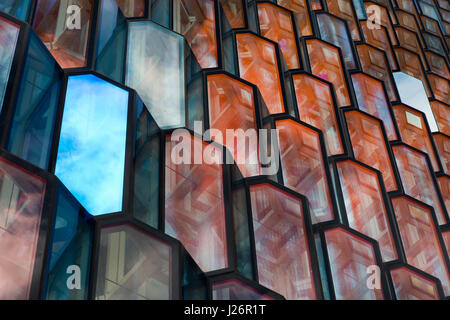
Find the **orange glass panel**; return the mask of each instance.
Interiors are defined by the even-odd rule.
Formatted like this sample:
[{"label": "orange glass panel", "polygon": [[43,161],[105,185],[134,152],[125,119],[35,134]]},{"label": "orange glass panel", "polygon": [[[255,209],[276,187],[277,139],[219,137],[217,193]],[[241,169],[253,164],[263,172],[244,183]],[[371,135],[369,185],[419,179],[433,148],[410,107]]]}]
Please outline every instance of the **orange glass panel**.
[{"label": "orange glass panel", "polygon": [[354,154],[356,159],[378,170],[382,173],[384,183],[387,192],[397,190],[397,186],[388,151],[384,138],[382,129],[378,121],[368,116],[357,111],[351,111],[345,113],[348,129]]},{"label": "orange glass panel", "polygon": [[430,104],[437,123],[439,128],[439,131],[445,134],[450,135],[450,107],[438,101],[430,101]]},{"label": "orange glass panel", "polygon": [[387,136],[390,141],[398,139],[395,129],[391,114],[389,111],[389,103],[385,95],[382,82],[361,73],[356,73],[351,76],[359,108],[360,109],[383,121]]},{"label": "orange glass panel", "polygon": [[35,261],[38,238],[46,184],[44,180],[0,157],[0,300],[21,300],[29,298]]},{"label": "orange glass panel", "polygon": [[352,6],[351,0],[326,0],[328,9],[329,12],[347,21],[353,41],[357,41],[361,40],[356,20]]},{"label": "orange glass panel", "polygon": [[449,79],[446,79],[434,74],[428,72],[427,76],[431,86],[431,89],[436,99],[441,101],[448,102],[450,101],[450,83]]},{"label": "orange glass panel", "polygon": [[253,219],[259,280],[261,284],[279,293],[289,300],[312,299],[316,298],[315,288],[303,210],[301,200],[269,184],[251,185],[250,191]]},{"label": "orange glass panel", "polygon": [[247,33],[240,33],[236,35],[238,51],[240,77],[258,86],[269,112],[272,114],[284,112],[283,99],[277,60],[275,46],[271,43],[255,35]]},{"label": "orange glass panel", "polygon": [[374,12],[373,10],[371,11],[367,8],[371,6],[375,6],[379,9],[377,10],[380,14],[379,20],[381,25],[386,27],[392,43],[394,46],[398,44],[395,34],[395,32],[392,25],[389,14],[385,7],[378,5],[373,2],[364,2],[364,7],[365,5],[366,12]]},{"label": "orange glass panel", "polygon": [[390,101],[397,101],[398,99],[394,89],[395,85],[391,78],[390,73],[388,67],[388,63],[384,54],[384,51],[383,51],[364,44],[360,45],[356,45],[363,72],[367,73],[380,80],[384,81],[386,88]]},{"label": "orange glass panel", "polygon": [[[258,134],[253,93],[253,88],[224,74],[207,75],[209,115],[210,128],[219,130],[222,134],[222,139],[213,136],[212,139],[219,144],[225,145],[233,156],[241,172],[244,177],[259,175],[260,171]],[[243,136],[247,131],[250,137],[239,141],[236,135],[232,140],[227,138],[227,130],[238,130],[243,129]],[[244,141],[244,145],[240,145]]]},{"label": "orange glass panel", "polygon": [[426,92],[429,97],[431,96],[430,89],[425,78],[424,72],[422,68],[421,61],[418,55],[412,52],[406,50],[402,48],[395,48],[394,50],[396,54],[398,60],[400,72],[401,71],[405,73],[422,81],[424,87]]},{"label": "orange glass panel", "polygon": [[315,10],[322,10],[322,5],[320,1],[321,0],[309,0],[311,4],[312,9]]},{"label": "orange glass panel", "polygon": [[397,69],[397,63],[390,43],[389,36],[385,28],[376,29],[368,27],[368,21],[360,21],[360,24],[367,43],[372,45],[385,52],[387,56],[391,69]]},{"label": "orange glass panel", "polygon": [[425,155],[404,145],[398,145],[392,147],[401,179],[403,183],[404,190],[406,194],[427,204],[434,207],[439,224],[445,224],[446,220],[442,206],[438,196],[438,192],[433,182],[433,177],[428,166]]},{"label": "orange glass panel", "polygon": [[423,53],[421,44],[420,44],[417,36],[414,32],[404,28],[400,27],[396,27],[395,30],[396,31],[399,42],[399,43],[402,47],[412,51],[418,54],[423,64],[426,65],[426,61]]},{"label": "orange glass panel", "polygon": [[350,160],[336,163],[342,191],[344,199],[348,222],[351,228],[360,232],[378,241],[383,260],[385,262],[397,259],[397,254],[388,218],[387,213],[378,179],[377,173]]},{"label": "orange glass panel", "polygon": [[288,69],[295,69],[300,67],[296,41],[290,12],[269,3],[257,3],[261,35],[275,42],[277,42],[280,48],[287,65]]},{"label": "orange glass panel", "polygon": [[295,17],[298,25],[300,29],[301,35],[304,36],[312,35],[311,23],[310,22],[309,14],[306,2],[308,0],[278,0],[278,4],[292,11],[293,11]]},{"label": "orange glass panel", "polygon": [[442,236],[447,250],[448,255],[450,256],[450,230],[448,231],[442,232]]},{"label": "orange glass panel", "polygon": [[450,176],[440,176],[442,177],[438,177],[437,179],[441,193],[442,196],[448,213],[449,211],[450,213]]},{"label": "orange glass panel", "polygon": [[435,282],[412,270],[406,267],[399,267],[401,268],[394,269],[390,271],[393,283],[396,296],[397,300],[440,300],[440,299],[436,284]]},{"label": "orange glass panel", "polygon": [[[441,36],[441,34],[439,24],[437,21],[429,17],[425,16],[421,16],[420,18],[424,27],[424,31],[434,34],[437,36]],[[445,25],[444,23],[444,27],[445,29]]]},{"label": "orange glass panel", "polygon": [[[399,24],[400,25],[418,34],[422,33],[421,32],[417,25],[414,15],[407,12],[396,10],[396,13]],[[424,46],[424,43],[421,37],[419,37],[419,41],[421,42],[422,46]]]},{"label": "orange glass panel", "polygon": [[200,65],[203,68],[212,68],[218,66],[217,38],[216,31],[215,5],[213,0],[180,0],[174,2],[174,14],[176,18],[174,20],[174,30],[184,35]]},{"label": "orange glass panel", "polygon": [[413,266],[440,279],[446,295],[450,295],[450,275],[448,271],[443,252],[444,248],[441,248],[436,228],[433,221],[430,209],[406,197],[392,198],[393,207],[397,218],[398,225],[406,256],[408,263]]},{"label": "orange glass panel", "polygon": [[[222,158],[222,151],[184,132],[166,136],[165,192],[165,232],[181,241],[184,246],[204,272],[228,267],[225,216],[222,166],[216,162]],[[178,155],[187,157],[186,161],[179,163],[174,158]],[[195,158],[202,155],[198,150],[203,150],[203,164],[194,164],[200,162]],[[180,144],[189,150],[181,150]],[[213,148],[208,153],[206,147]],[[214,159],[213,150],[218,158]],[[184,152],[191,153],[186,156]]]},{"label": "orange glass panel", "polygon": [[231,28],[245,28],[244,10],[243,5],[243,1],[241,0],[220,0],[220,4],[221,3],[226,16],[231,26]]},{"label": "orange glass panel", "polygon": [[72,29],[66,28],[66,12],[70,3],[63,1],[43,0],[39,0],[36,7],[36,12],[34,17],[33,28],[36,33],[44,43],[61,67],[65,68],[86,67],[88,47],[91,30],[91,17],[93,13],[93,0],[78,0],[77,5],[80,9],[80,17],[81,29]]},{"label": "orange glass panel", "polygon": [[450,175],[450,138],[442,134],[433,134],[433,136],[435,143],[443,168],[443,170],[445,173]]},{"label": "orange glass panel", "polygon": [[343,69],[343,68],[338,49],[318,39],[311,39],[306,41],[310,64],[312,73],[319,77],[332,83],[334,85],[339,107],[351,105]]},{"label": "orange glass panel", "polygon": [[429,155],[434,171],[439,171],[439,167],[436,155],[432,146],[431,138],[426,127],[425,121],[421,113],[403,104],[401,105],[394,105],[393,108],[395,116],[402,139],[405,143],[422,151]]},{"label": "orange glass panel", "polygon": [[426,57],[431,71],[440,75],[445,78],[450,79],[450,74],[445,59],[441,56],[437,54],[430,51],[427,51],[425,54]]},{"label": "orange glass panel", "polygon": [[328,187],[328,184],[319,136],[317,132],[292,120],[280,120],[275,122],[278,130],[284,184],[307,197],[310,205],[312,222],[317,223],[332,220],[334,217],[332,206],[332,202]]},{"label": "orange glass panel", "polygon": [[122,11],[126,17],[143,17],[145,13],[145,0],[116,0],[117,3]]},{"label": "orange glass panel", "polygon": [[341,228],[325,230],[325,235],[332,277],[336,298],[339,300],[384,300],[382,290],[378,289],[369,289],[367,285],[367,268],[377,264],[373,247],[370,242],[355,235]]},{"label": "orange glass panel", "polygon": [[329,85],[307,74],[294,74],[293,77],[294,86],[299,114],[301,120],[321,130],[324,134],[328,155],[335,155],[343,153],[343,149],[333,102],[331,94],[331,89]]}]

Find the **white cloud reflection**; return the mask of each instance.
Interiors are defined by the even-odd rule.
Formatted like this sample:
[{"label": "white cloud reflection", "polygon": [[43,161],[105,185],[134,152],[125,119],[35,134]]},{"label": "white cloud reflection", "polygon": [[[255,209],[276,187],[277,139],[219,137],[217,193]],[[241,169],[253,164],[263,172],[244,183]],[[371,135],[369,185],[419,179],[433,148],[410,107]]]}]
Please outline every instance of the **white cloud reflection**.
[{"label": "white cloud reflection", "polygon": [[58,177],[80,202],[91,214],[96,215],[121,211],[122,203],[128,104],[128,92],[105,81],[93,75],[80,75],[69,78],[55,173]]}]

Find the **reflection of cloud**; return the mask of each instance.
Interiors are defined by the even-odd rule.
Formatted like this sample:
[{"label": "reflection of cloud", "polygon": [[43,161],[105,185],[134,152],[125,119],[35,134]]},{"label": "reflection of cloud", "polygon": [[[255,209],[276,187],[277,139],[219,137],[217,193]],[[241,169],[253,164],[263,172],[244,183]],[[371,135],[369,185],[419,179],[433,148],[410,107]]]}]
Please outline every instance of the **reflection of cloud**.
[{"label": "reflection of cloud", "polygon": [[128,93],[124,90],[113,85],[92,75],[82,75],[69,78],[55,173],[86,209],[93,215],[122,211],[122,204],[126,134],[128,103]]},{"label": "reflection of cloud", "polygon": [[423,85],[422,81],[402,72],[395,72],[393,73],[395,81],[400,97],[401,102],[414,108],[425,113],[427,121],[429,125],[432,132],[438,131],[437,124],[426,93]]},{"label": "reflection of cloud", "polygon": [[147,21],[143,22],[131,22],[129,28],[126,84],[136,90],[158,124],[162,128],[177,127],[184,126],[184,81],[182,37],[151,22]]}]

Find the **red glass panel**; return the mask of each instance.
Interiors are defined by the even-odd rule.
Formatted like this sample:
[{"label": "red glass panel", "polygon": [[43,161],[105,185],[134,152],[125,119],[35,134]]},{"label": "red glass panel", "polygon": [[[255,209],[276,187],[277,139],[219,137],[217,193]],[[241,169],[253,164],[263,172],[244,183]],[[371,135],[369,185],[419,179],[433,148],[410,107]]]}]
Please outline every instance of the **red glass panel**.
[{"label": "red glass panel", "polygon": [[284,184],[289,187],[308,198],[312,215],[311,216],[313,223],[328,221],[334,219],[331,196],[329,192],[328,185],[319,136],[317,132],[292,120],[280,120],[275,122],[278,130]]},{"label": "red glass panel", "polygon": [[218,67],[217,63],[218,56],[217,47],[216,24],[214,0],[180,0],[174,2],[174,30],[184,35],[199,63],[202,68],[209,68]]},{"label": "red glass panel", "polygon": [[311,4],[312,9],[315,10],[322,10],[322,5],[320,1],[321,0],[309,0]]},{"label": "red glass panel", "polygon": [[250,191],[255,241],[259,280],[261,284],[283,295],[286,299],[295,300],[305,299],[310,300],[316,298],[311,262],[303,210],[301,200],[269,184],[251,185]]},{"label": "red glass panel", "polygon": [[[165,232],[180,240],[190,254],[204,272],[228,267],[225,216],[222,166],[217,163],[217,159],[222,159],[222,151],[216,147],[206,143],[201,140],[186,133],[176,133],[166,136],[165,192]],[[176,154],[183,154],[190,151],[191,155],[187,155],[186,163],[175,161]],[[202,157],[201,149],[204,151],[201,165],[196,157]],[[188,150],[180,151],[180,144],[184,145]],[[214,158],[213,151],[218,158]]]},{"label": "red glass panel", "polygon": [[347,89],[346,81],[344,75],[343,66],[340,57],[338,49],[318,39],[312,39],[310,40],[306,40],[307,47],[312,73],[319,77],[332,83],[334,85],[339,107],[351,105]]},{"label": "red glass panel", "polygon": [[425,78],[425,74],[424,73],[419,55],[401,48],[395,48],[394,50],[398,60],[400,72],[401,71],[405,73],[422,81],[424,88],[427,93],[428,97],[431,97],[430,89]]},{"label": "red glass panel", "polygon": [[397,95],[394,90],[395,86],[390,74],[387,61],[383,51],[367,45],[362,44],[356,46],[360,60],[363,71],[382,81],[384,81],[386,88],[390,101],[398,101]]},{"label": "red glass panel", "polygon": [[386,27],[392,43],[394,46],[398,44],[395,36],[395,32],[392,26],[388,11],[383,7],[374,3],[375,2],[364,2],[364,7],[365,5],[366,12],[374,12],[372,9],[372,11],[368,10],[368,7],[373,6],[377,7],[378,11],[374,11],[380,13],[380,17],[379,17],[381,25]]},{"label": "red glass panel", "polygon": [[413,266],[440,279],[446,295],[450,295],[450,275],[445,260],[443,252],[444,248],[441,248],[436,228],[433,221],[430,209],[406,197],[401,197],[392,199],[393,206],[397,219],[399,229],[408,263]]},{"label": "red glass panel", "polygon": [[386,209],[376,172],[362,166],[350,160],[338,162],[337,165],[348,220],[350,227],[378,241],[382,255],[384,261],[396,260],[397,256],[395,245],[390,227]]},{"label": "red glass panel", "polygon": [[439,224],[445,224],[446,222],[441,203],[439,199],[437,191],[433,182],[433,176],[432,176],[424,155],[404,145],[399,145],[392,147],[401,179],[402,180],[405,193],[429,205],[434,207]]},{"label": "red glass panel", "polygon": [[226,16],[231,26],[231,28],[245,28],[244,10],[243,5],[243,1],[241,0],[220,0],[220,4],[221,3]]},{"label": "red glass panel", "polygon": [[421,113],[405,105],[394,105],[393,108],[395,116],[402,139],[405,143],[422,151],[429,155],[434,171],[439,171],[439,167],[436,155],[433,148],[429,134],[426,127],[425,121]]},{"label": "red glass panel", "polygon": [[234,279],[227,280],[218,282],[214,282],[212,286],[213,296],[213,300],[274,300],[273,298],[263,293],[239,280]]},{"label": "red glass panel", "polygon": [[397,135],[391,115],[389,111],[389,103],[385,95],[382,82],[366,75],[361,73],[352,74],[352,80],[359,108],[360,109],[383,121],[387,136],[390,141],[398,139]]},{"label": "red glass panel", "polygon": [[301,120],[321,130],[324,134],[328,155],[335,155],[343,153],[343,149],[333,102],[331,94],[331,88],[328,84],[306,74],[294,74],[293,77],[294,86],[299,114]]},{"label": "red glass panel", "polygon": [[450,100],[450,81],[437,75],[428,72],[427,76],[430,83],[431,89],[436,99],[445,102],[449,102]]},{"label": "red glass panel", "polygon": [[238,49],[240,77],[257,85],[267,106],[268,110],[271,114],[284,112],[283,99],[277,60],[275,46],[271,43],[255,35],[246,33],[240,33],[236,35],[237,45]]},{"label": "red glass panel", "polygon": [[326,0],[328,9],[329,12],[347,21],[353,41],[358,41],[361,39],[357,25],[356,19],[353,12],[351,0]]},{"label": "red glass panel", "polygon": [[[399,24],[400,25],[418,34],[422,33],[421,32],[418,27],[415,19],[414,15],[407,12],[396,10],[397,17]],[[423,40],[419,37],[419,41],[421,42],[422,46],[424,46]]]},{"label": "red glass panel", "polygon": [[28,299],[32,280],[43,205],[46,181],[4,159],[0,157],[0,300]]},{"label": "red glass panel", "polygon": [[384,183],[387,191],[393,191],[397,189],[397,185],[389,156],[388,151],[380,124],[377,120],[372,118],[357,111],[351,111],[345,113],[348,128],[351,140],[353,151],[356,159],[378,170],[382,173]]},{"label": "red glass panel", "polygon": [[119,6],[126,17],[143,17],[145,13],[145,0],[116,0]]},{"label": "red glass panel", "polygon": [[[213,138],[218,144],[225,145],[233,156],[241,172],[244,177],[254,176],[260,174],[259,148],[253,92],[253,88],[245,84],[226,75],[221,74],[207,75],[208,91],[209,115],[210,127],[219,130],[222,134],[222,139]],[[244,147],[241,144],[243,140],[238,140],[236,136],[231,140],[227,135],[227,130],[238,130],[240,129],[249,133],[249,138],[245,140]]]},{"label": "red glass panel", "polygon": [[377,264],[373,247],[370,242],[355,235],[341,228],[325,230],[326,242],[336,299],[341,300],[384,300],[382,290],[376,289],[369,289],[367,285],[368,272],[367,271],[368,267],[372,266]]},{"label": "red glass panel", "polygon": [[295,17],[300,30],[301,35],[304,36],[312,35],[311,23],[310,22],[309,14],[306,2],[308,0],[278,0],[278,4],[294,12]]},{"label": "red glass panel", "polygon": [[427,51],[425,54],[430,67],[430,70],[435,73],[440,75],[445,78],[450,79],[450,74],[445,59],[441,56],[437,54],[430,51]]},{"label": "red glass panel", "polygon": [[450,230],[448,231],[442,232],[442,236],[447,250],[448,255],[450,256]]},{"label": "red glass panel", "polygon": [[409,30],[404,28],[398,27],[396,27],[395,30],[396,31],[399,42],[399,43],[402,47],[412,51],[418,54],[423,64],[426,65],[426,61],[422,51],[422,47],[415,32]]},{"label": "red glass panel", "polygon": [[288,69],[296,69],[300,67],[296,41],[290,12],[274,5],[269,3],[257,3],[261,35],[275,42],[277,42],[280,48],[287,65]]},{"label": "red glass panel", "polygon": [[450,175],[450,138],[442,134],[433,134],[433,136],[438,153],[440,159],[443,167],[443,170],[445,173]]},{"label": "red glass panel", "polygon": [[445,134],[450,135],[450,107],[438,101],[430,101],[430,104],[437,123],[439,128],[439,131]]},{"label": "red glass panel", "polygon": [[435,282],[412,270],[408,268],[404,267],[399,267],[401,268],[394,269],[390,271],[393,282],[395,292],[397,300],[440,300],[440,299],[436,284]]},{"label": "red glass panel", "polygon": [[37,4],[35,16],[34,17],[33,28],[37,34],[47,47],[61,67],[68,68],[82,67],[86,66],[87,56],[91,25],[91,18],[93,11],[93,0],[78,0],[77,5],[80,9],[80,17],[81,29],[70,29],[66,27],[66,15],[67,9],[70,3],[66,1],[39,0]]}]

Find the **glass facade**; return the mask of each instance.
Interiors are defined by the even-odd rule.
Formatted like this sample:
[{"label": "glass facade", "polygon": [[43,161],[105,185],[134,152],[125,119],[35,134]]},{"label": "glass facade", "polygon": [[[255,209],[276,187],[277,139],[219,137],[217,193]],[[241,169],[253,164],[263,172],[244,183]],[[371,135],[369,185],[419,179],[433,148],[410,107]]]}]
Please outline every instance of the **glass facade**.
[{"label": "glass facade", "polygon": [[434,300],[450,298],[450,9],[447,0],[262,0],[2,0],[0,4],[0,299],[95,300],[274,300]]}]

